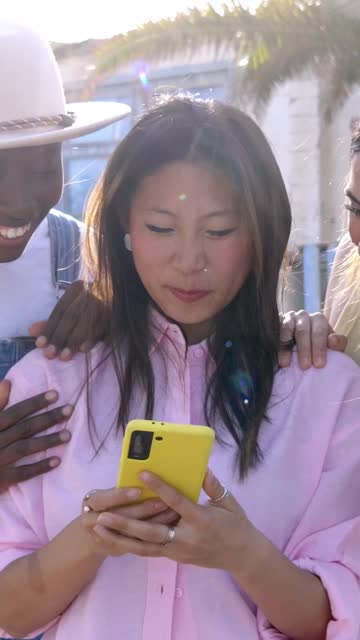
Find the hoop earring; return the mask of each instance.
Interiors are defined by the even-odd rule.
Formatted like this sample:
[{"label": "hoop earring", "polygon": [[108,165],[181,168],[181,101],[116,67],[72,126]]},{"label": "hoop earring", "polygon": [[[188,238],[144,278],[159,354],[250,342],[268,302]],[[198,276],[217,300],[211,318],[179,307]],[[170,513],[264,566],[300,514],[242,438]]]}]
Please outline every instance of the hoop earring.
[{"label": "hoop earring", "polygon": [[129,233],[125,233],[124,238],[124,245],[126,249],[127,250],[131,252],[132,251],[131,238]]}]

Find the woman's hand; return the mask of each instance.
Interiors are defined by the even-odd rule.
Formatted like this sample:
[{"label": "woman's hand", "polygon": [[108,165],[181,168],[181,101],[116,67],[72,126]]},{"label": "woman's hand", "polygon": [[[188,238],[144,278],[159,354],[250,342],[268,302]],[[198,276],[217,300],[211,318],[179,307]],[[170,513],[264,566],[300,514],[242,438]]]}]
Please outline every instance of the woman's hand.
[{"label": "woman's hand", "polygon": [[[169,542],[169,525],[164,523],[143,521],[124,512],[107,512],[99,515],[93,531],[99,540],[99,544],[107,546],[112,556],[121,553],[131,553],[142,556],[164,556],[181,563],[188,563],[204,567],[220,568],[230,572],[234,569],[234,558],[238,558],[238,563],[246,564],[252,544],[252,534],[254,530],[244,511],[234,498],[228,493],[219,500],[225,490],[218,480],[208,470],[203,487],[209,498],[209,503],[205,505],[194,504],[156,476],[147,473],[141,474],[142,481],[156,493],[173,512],[179,514],[181,519],[175,528],[171,527],[170,531],[176,531],[173,540]],[[251,561],[256,561],[252,554]],[[211,500],[217,500],[214,504]]]},{"label": "woman's hand", "polygon": [[[302,310],[297,312],[292,311],[285,314],[281,317],[281,343],[285,345],[293,341],[296,346],[299,363],[300,367],[305,370],[313,366],[319,368],[323,368],[326,364],[327,349],[344,352],[347,344],[347,337],[334,332],[327,319],[322,313],[309,314],[307,311]],[[279,354],[279,366],[285,368],[289,366],[292,358],[292,351],[287,348],[283,348]]]},{"label": "woman's hand", "polygon": [[326,591],[318,577],[297,567],[258,530],[251,524],[242,508],[208,470],[203,487],[210,500],[207,505],[195,505],[155,475],[147,473],[140,474],[143,483],[153,490],[181,519],[175,527],[159,523],[144,521],[134,518],[126,510],[102,513],[98,516],[93,530],[100,546],[108,550],[109,555],[118,555],[129,553],[145,557],[165,557],[180,563],[186,563],[207,568],[215,568],[227,571],[262,612],[273,627],[286,637],[297,638],[325,638],[327,628],[331,618],[331,611]]},{"label": "woman's hand", "polygon": [[37,338],[36,346],[44,349],[44,355],[51,360],[57,356],[62,360],[69,360],[78,351],[87,351],[100,341],[105,338],[108,332],[109,318],[104,306],[92,293],[88,285],[81,281],[77,281],[68,288],[54,309],[47,321],[37,322],[30,327],[30,335]]},{"label": "woman's hand", "polygon": [[162,500],[157,498],[134,504],[135,500],[139,499],[141,493],[140,489],[133,488],[127,489],[114,488],[107,490],[94,490],[89,492],[85,497],[83,502],[81,519],[83,527],[92,535],[96,553],[103,555],[121,555],[128,552],[126,550],[122,551],[120,544],[116,553],[113,553],[113,548],[102,542],[94,532],[100,513],[105,512],[112,516],[122,517],[167,526],[175,523],[178,519],[178,514],[168,507]]}]

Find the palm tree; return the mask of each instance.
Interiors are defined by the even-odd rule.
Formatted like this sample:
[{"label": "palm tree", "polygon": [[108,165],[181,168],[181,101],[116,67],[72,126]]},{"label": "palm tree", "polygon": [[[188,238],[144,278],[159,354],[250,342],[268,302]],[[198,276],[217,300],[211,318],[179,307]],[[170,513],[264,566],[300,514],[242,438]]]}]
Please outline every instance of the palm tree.
[{"label": "palm tree", "polygon": [[106,74],[113,72],[123,64],[143,58],[150,62],[170,57],[178,52],[193,52],[205,44],[219,47],[227,47],[234,59],[235,67],[234,89],[245,88],[258,107],[267,103],[275,87],[309,69],[326,78],[325,113],[329,116],[340,106],[354,86],[360,83],[360,18],[346,11],[339,4],[340,0],[264,0],[254,14],[246,10],[238,0],[233,0],[219,12],[209,4],[206,10],[192,9],[171,19],[149,22],[143,26],[112,38],[107,45],[99,49],[97,66],[92,80],[96,82]]}]

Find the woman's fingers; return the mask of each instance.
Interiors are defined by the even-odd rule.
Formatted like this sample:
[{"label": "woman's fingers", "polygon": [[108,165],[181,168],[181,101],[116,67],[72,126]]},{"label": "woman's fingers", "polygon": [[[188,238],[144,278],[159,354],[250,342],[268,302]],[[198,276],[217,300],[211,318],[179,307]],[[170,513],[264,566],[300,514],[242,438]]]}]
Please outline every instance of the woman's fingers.
[{"label": "woman's fingers", "polygon": [[295,329],[295,312],[289,312],[281,316],[280,339],[282,344],[286,344],[292,341],[294,337]]},{"label": "woman's fingers", "polygon": [[[178,514],[167,507],[167,505],[160,500],[155,499],[151,499],[138,504],[132,504],[114,508],[110,512],[114,514],[118,514],[129,518],[141,520],[146,520],[155,524],[174,524],[179,518]],[[95,526],[99,513],[98,511],[89,511],[83,513],[83,522],[86,528],[91,529]],[[90,498],[84,501],[84,505],[89,504]]]},{"label": "woman's fingers", "polygon": [[169,529],[167,525],[132,519],[118,514],[106,512],[99,515],[94,529],[95,533],[97,525],[99,525],[124,536],[140,540],[154,544],[161,544],[166,543]]},{"label": "woman's fingers", "polygon": [[347,345],[347,341],[348,343],[346,336],[339,334],[334,333],[330,333],[328,337],[328,348],[339,352],[345,352]]},{"label": "woman's fingers", "polygon": [[139,476],[143,483],[150,488],[158,496],[174,511],[182,517],[186,519],[197,521],[200,519],[199,507],[183,495],[173,487],[164,482],[163,480],[154,474],[147,472],[143,472],[139,474]]},{"label": "woman's fingers", "polygon": [[[295,331],[294,335],[295,339],[299,363],[300,367],[305,370],[312,366],[312,322],[308,313],[304,311],[300,311],[295,314]],[[320,349],[320,345],[318,343],[318,350]],[[319,340],[319,335],[316,336]]]},{"label": "woman's fingers", "polygon": [[90,511],[100,512],[125,505],[128,505],[140,498],[141,493],[141,489],[135,488],[119,488],[115,487],[107,490],[101,490],[101,489],[89,491],[84,497],[84,505],[88,506]]},{"label": "woman's fingers", "polygon": [[287,312],[281,319],[281,327],[280,334],[282,347],[279,353],[279,367],[287,367],[291,364],[292,352],[287,345],[293,341],[295,341],[299,364],[302,369],[307,369],[312,366],[320,368],[326,366],[327,352],[327,348],[342,352],[346,350],[347,340],[345,336],[338,334],[334,334],[333,330],[326,317],[321,313],[310,314],[303,310],[296,312]]},{"label": "woman's fingers", "polygon": [[204,481],[203,488],[209,499],[211,505],[224,508],[231,510],[240,507],[236,501],[230,493],[213,473],[210,469],[208,469]]},{"label": "woman's fingers", "polygon": [[333,332],[326,317],[321,313],[315,313],[310,315],[311,335],[311,357],[312,365],[319,368],[325,367],[328,345],[328,338],[329,332]]},{"label": "woman's fingers", "polygon": [[164,550],[162,545],[149,543],[145,543],[139,540],[124,536],[121,536],[117,533],[99,524],[94,527],[95,540],[105,549],[105,554],[117,556],[127,554],[131,554],[143,557],[157,557],[164,556]]},{"label": "woman's fingers", "polygon": [[169,525],[173,525],[178,523],[179,521],[179,516],[177,513],[170,509],[166,509],[166,510],[156,515],[149,518],[148,521],[153,523],[157,523]]},{"label": "woman's fingers", "polygon": [[282,368],[286,368],[290,366],[292,357],[292,350],[288,345],[294,341],[295,337],[295,312],[289,312],[281,316],[280,337],[280,341],[281,347],[278,356],[279,366]]}]

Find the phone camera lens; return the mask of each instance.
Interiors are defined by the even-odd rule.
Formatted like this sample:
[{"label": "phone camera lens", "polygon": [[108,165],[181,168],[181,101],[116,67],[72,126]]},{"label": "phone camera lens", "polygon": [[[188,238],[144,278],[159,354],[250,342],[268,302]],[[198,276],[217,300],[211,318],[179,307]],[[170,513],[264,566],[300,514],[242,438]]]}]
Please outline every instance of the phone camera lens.
[{"label": "phone camera lens", "polygon": [[142,446],[142,439],[140,434],[137,434],[135,438],[134,437],[134,442],[133,451],[136,456],[139,457],[141,456],[143,447]]},{"label": "phone camera lens", "polygon": [[138,430],[132,433],[129,451],[128,457],[139,460],[144,460],[148,458],[150,454],[151,447],[152,441],[154,434],[153,432],[143,431]]}]

